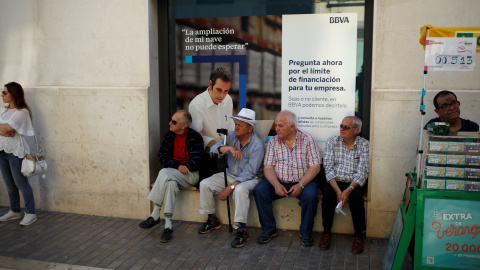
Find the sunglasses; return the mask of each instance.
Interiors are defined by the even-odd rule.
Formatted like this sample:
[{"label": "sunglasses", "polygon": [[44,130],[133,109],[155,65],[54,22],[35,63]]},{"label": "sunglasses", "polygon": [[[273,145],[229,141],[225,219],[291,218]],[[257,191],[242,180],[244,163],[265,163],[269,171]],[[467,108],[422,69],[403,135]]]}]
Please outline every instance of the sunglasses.
[{"label": "sunglasses", "polygon": [[4,95],[7,95],[9,93],[5,91],[2,91],[3,96]]},{"label": "sunglasses", "polygon": [[347,130],[349,130],[354,128],[356,127],[351,127],[347,125],[340,124],[340,129]]},{"label": "sunglasses", "polygon": [[177,125],[178,122],[175,120],[171,119],[171,122],[174,124],[172,125]]}]

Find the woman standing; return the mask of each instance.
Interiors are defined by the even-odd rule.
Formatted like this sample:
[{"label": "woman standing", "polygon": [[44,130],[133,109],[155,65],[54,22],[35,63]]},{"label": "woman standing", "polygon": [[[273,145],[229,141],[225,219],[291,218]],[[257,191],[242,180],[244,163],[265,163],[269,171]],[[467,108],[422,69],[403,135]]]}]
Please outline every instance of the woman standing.
[{"label": "woman standing", "polygon": [[[25,215],[20,225],[26,226],[31,224],[37,220],[35,212],[35,205],[33,191],[27,179],[21,172],[21,165],[25,152],[29,153],[29,148],[22,136],[31,136],[35,135],[32,123],[32,113],[24,98],[24,92],[22,86],[15,82],[11,82],[5,85],[4,90],[1,95],[4,103],[8,103],[8,105],[0,108],[0,169],[2,177],[6,185],[10,202],[10,209],[7,213],[0,217],[0,221],[6,221],[21,218],[20,200],[19,191],[20,190],[24,199],[25,205]],[[25,150],[24,152],[22,144],[24,144]]]}]

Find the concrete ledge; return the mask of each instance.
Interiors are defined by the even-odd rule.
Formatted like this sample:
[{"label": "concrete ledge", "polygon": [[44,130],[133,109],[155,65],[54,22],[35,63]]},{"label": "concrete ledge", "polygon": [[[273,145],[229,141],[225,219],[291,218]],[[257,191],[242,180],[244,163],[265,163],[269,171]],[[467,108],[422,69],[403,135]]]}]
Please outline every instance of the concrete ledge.
[{"label": "concrete ledge", "polygon": [[[198,222],[205,222],[207,217],[204,215],[200,215],[198,207],[200,191],[191,189],[189,190],[182,190],[177,194],[175,209],[173,217],[174,220],[180,220]],[[291,230],[299,230],[301,208],[298,204],[298,199],[294,198],[285,198],[274,201],[274,212],[278,229]],[[349,208],[347,203],[343,209],[347,215],[335,214],[334,223],[332,230],[333,233],[352,234],[354,233],[353,225]],[[261,227],[259,220],[256,204],[252,194],[250,197],[250,206],[247,226]],[[215,197],[216,207],[216,213],[223,224],[228,224],[227,203],[218,199],[218,196]],[[322,195],[319,195],[318,211],[315,220],[314,231],[319,232],[323,232],[321,209],[321,203]],[[234,217],[235,205],[230,198],[230,207],[232,222]],[[163,212],[160,217],[163,218]],[[367,207],[366,201],[364,206]],[[153,202],[152,207],[153,210]]]}]

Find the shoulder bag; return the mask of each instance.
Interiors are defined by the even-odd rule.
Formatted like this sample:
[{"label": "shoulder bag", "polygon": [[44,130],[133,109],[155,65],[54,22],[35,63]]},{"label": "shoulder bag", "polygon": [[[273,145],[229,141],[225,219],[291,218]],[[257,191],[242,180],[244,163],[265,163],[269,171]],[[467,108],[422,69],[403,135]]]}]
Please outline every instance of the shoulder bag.
[{"label": "shoulder bag", "polygon": [[25,150],[23,137],[24,136],[20,135],[22,142],[22,146],[24,153],[24,157],[22,163],[21,169],[21,173],[26,177],[35,175],[42,174],[42,178],[46,178],[47,163],[45,157],[41,152],[43,151],[39,149],[39,145],[36,137],[34,134],[35,141],[37,148],[37,155],[27,154],[26,155]]}]

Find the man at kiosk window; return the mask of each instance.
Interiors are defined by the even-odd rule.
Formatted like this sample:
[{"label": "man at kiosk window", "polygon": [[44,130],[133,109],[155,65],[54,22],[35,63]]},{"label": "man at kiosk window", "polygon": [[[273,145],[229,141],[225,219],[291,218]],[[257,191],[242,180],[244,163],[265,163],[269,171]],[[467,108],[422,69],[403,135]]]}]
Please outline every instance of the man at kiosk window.
[{"label": "man at kiosk window", "polygon": [[452,91],[443,90],[436,94],[433,100],[433,103],[435,107],[435,111],[439,117],[431,119],[424,127],[425,130],[429,124],[433,122],[448,122],[450,125],[450,132],[465,131],[479,131],[479,125],[472,121],[465,119],[460,118],[460,101],[458,101],[457,97]]},{"label": "man at kiosk window", "polygon": [[365,218],[365,211],[362,187],[365,183],[368,176],[369,168],[369,141],[361,137],[357,136],[361,129],[362,123],[358,117],[353,116],[349,116],[344,118],[340,127],[340,135],[331,137],[327,140],[324,157],[324,164],[327,182],[328,182],[323,191],[322,206],[322,215],[324,231],[319,244],[320,249],[325,250],[329,249],[331,238],[331,231],[336,205],[342,202],[342,206],[348,201],[352,217],[353,224],[355,229],[352,249],[352,253],[357,254],[363,252],[363,235],[366,229]]}]

